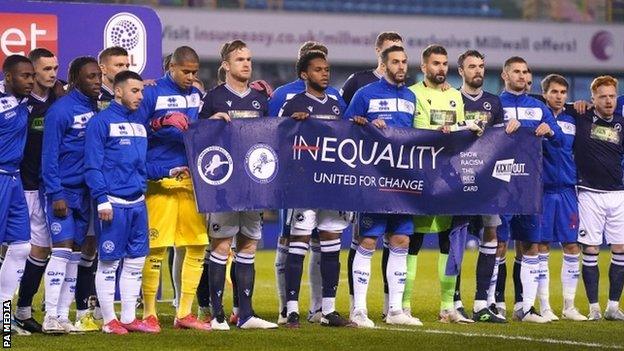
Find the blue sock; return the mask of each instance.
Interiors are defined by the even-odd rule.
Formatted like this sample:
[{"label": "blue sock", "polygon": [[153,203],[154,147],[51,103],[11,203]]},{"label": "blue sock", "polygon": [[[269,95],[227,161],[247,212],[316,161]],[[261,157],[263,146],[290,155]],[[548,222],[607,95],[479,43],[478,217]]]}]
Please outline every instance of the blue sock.
[{"label": "blue sock", "polygon": [[339,281],[340,271],[340,263],[339,259],[340,251],[340,239],[321,241],[321,271],[323,291],[323,298],[335,298]]},{"label": "blue sock", "polygon": [[23,275],[20,283],[17,304],[18,307],[31,307],[33,298],[37,292],[47,265],[48,259],[40,260],[29,255],[26,262]]},{"label": "blue sock", "polygon": [[514,295],[514,303],[518,303],[523,301],[522,292],[522,285],[520,276],[521,270],[521,259],[517,258],[514,261],[513,271]]},{"label": "blue sock", "polygon": [[239,310],[238,314],[239,318],[239,325],[247,321],[254,314],[252,306],[253,288],[255,276],[255,267],[254,262],[255,258],[255,254],[243,253],[237,252],[235,257],[236,265],[235,280],[236,280],[238,296]]},{"label": "blue sock", "polygon": [[94,291],[95,283],[95,273],[94,269],[96,258],[95,256],[88,256],[82,255],[78,264],[77,277],[75,290],[76,310],[87,310],[88,308],[89,296],[96,295]]},{"label": "blue sock", "polygon": [[[237,292],[236,273],[236,262],[232,261],[230,269],[230,280],[232,283],[232,288],[233,292]],[[238,294],[234,293],[232,294],[233,300],[233,308],[237,308],[239,307],[238,298]],[[253,286],[252,289],[253,291]]]},{"label": "blue sock", "polygon": [[609,292],[609,301],[620,301],[621,296],[624,285],[624,253],[617,253],[613,252],[609,272],[609,279],[610,283]]},{"label": "blue sock", "polygon": [[389,293],[388,286],[388,282],[386,273],[390,251],[388,245],[388,243],[384,237],[383,244],[381,263],[382,276],[384,288],[384,294],[388,294]]},{"label": "blue sock", "polygon": [[498,274],[495,291],[495,300],[498,304],[498,302],[505,302],[505,298],[506,278],[507,275],[506,258],[504,257],[499,260],[499,269]]},{"label": "blue sock", "polygon": [[209,250],[207,250],[204,258],[203,269],[198,286],[196,292],[199,307],[204,308],[211,306],[210,305],[210,256],[211,254]]},{"label": "blue sock", "polygon": [[227,256],[223,255],[223,256],[213,251],[210,255],[209,262],[209,281],[210,301],[212,308],[213,317],[223,314],[223,293],[226,275],[226,268]]},{"label": "blue sock", "polygon": [[303,264],[305,256],[309,248],[309,244],[304,242],[290,241],[285,266],[286,300],[287,302],[287,314],[294,312],[298,312],[298,306],[296,302],[298,301],[303,270]]},{"label": "blue sock", "polygon": [[488,291],[492,277],[496,260],[496,256],[497,244],[487,242],[481,244],[479,248],[479,252],[476,269],[476,285],[475,300],[480,300],[487,301]]},{"label": "blue sock", "polygon": [[[348,272],[352,272],[353,262],[357,249],[357,248],[359,244],[355,238],[354,238],[351,243],[351,244],[348,255],[347,262],[347,268]],[[347,274],[348,279],[348,283],[349,295],[353,297],[353,278],[351,273]]]},{"label": "blue sock", "polygon": [[582,271],[582,277],[588,299],[589,304],[598,303],[599,274],[598,259],[598,254],[584,253],[583,252]]}]

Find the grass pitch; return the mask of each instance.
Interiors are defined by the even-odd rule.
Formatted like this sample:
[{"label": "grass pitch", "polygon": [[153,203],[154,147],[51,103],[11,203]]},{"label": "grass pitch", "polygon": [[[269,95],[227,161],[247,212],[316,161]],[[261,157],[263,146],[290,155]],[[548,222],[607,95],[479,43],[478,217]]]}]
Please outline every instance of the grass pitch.
[{"label": "grass pitch", "polygon": [[[163,302],[158,305],[163,332],[157,335],[134,334],[123,336],[112,336],[99,333],[57,336],[35,335],[27,337],[12,336],[12,347],[21,350],[78,350],[82,351],[99,350],[127,351],[134,350],[148,351],[165,350],[329,350],[408,349],[473,350],[535,350],[624,349],[624,322],[577,322],[561,321],[543,325],[527,324],[513,322],[503,325],[484,324],[464,325],[448,325],[437,322],[440,295],[437,271],[437,251],[422,250],[420,254],[415,290],[412,303],[413,314],[423,321],[424,327],[399,327],[386,325],[380,320],[383,297],[380,266],[381,252],[376,252],[373,261],[373,269],[368,301],[370,318],[374,320],[378,328],[373,330],[351,329],[333,329],[305,323],[297,330],[281,329],[264,331],[245,331],[234,328],[228,332],[201,332],[173,329],[174,310],[170,303]],[[261,316],[270,320],[277,319],[277,302],[273,264],[274,251],[261,251],[256,257],[256,269],[257,273],[254,301],[255,310]],[[462,278],[462,297],[467,310],[471,310],[475,285],[474,276],[477,252],[469,250],[465,256]],[[560,315],[562,304],[560,281],[561,251],[553,251],[551,255],[551,306]],[[341,280],[337,301],[338,312],[348,316],[348,299],[346,269],[346,251],[341,254],[342,265]],[[601,281],[600,290],[601,307],[605,308],[608,292],[608,274],[609,256],[606,252],[600,256]],[[511,268],[512,264],[508,264],[508,276],[506,294],[509,321],[513,302],[513,292]],[[304,276],[300,302],[303,317],[307,309],[309,296],[307,278]],[[587,313],[588,308],[583,286],[579,283],[576,302],[582,313]],[[164,298],[171,298],[172,292],[167,273],[164,273]],[[226,311],[231,310],[231,289],[227,289],[225,299]],[[507,262],[513,262],[513,253],[509,254]],[[42,313],[36,312],[35,317],[41,321]],[[38,305],[41,300],[39,296],[35,298]]]}]

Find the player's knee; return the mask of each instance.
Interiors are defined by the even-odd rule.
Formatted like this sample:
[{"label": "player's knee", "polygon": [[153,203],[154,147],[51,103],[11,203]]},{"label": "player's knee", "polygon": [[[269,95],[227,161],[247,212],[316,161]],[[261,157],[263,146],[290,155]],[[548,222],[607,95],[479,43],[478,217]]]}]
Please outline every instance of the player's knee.
[{"label": "player's knee", "polygon": [[376,239],[378,238],[360,236],[360,241],[359,245],[368,250],[375,250],[377,240]]},{"label": "player's knee", "polygon": [[409,246],[409,240],[410,242],[409,236],[400,234],[392,234],[394,235],[389,235],[388,240],[389,245],[393,247],[408,248]]},{"label": "player's knee", "polygon": [[542,254],[549,253],[550,251],[550,244],[546,242],[542,242],[544,243],[539,243],[538,246],[539,253]]},{"label": "player's knee", "polygon": [[69,239],[67,240],[62,241],[54,243],[53,243],[52,247],[55,248],[61,248],[72,249],[74,248],[74,244],[73,239]]},{"label": "player's knee", "polygon": [[575,255],[580,253],[580,248],[578,244],[576,243],[562,243],[562,248],[564,253],[567,254],[571,255]]},{"label": "player's knee", "polygon": [[599,254],[599,247],[597,246],[583,245],[582,251],[584,254],[588,254],[595,255]]},{"label": "player's knee", "polygon": [[310,239],[310,235],[300,235],[298,236],[291,236],[290,239],[290,243],[297,242],[309,243],[311,238]]},{"label": "player's knee", "polygon": [[497,241],[497,238],[496,227],[485,227],[483,233],[483,241],[485,242],[492,243]]},{"label": "player's knee", "polygon": [[324,241],[327,240],[335,240],[340,238],[341,234],[341,232],[324,231],[320,231],[319,234],[319,238]]},{"label": "player's knee", "polygon": [[43,247],[35,245],[31,245],[30,254],[33,257],[40,260],[44,260],[47,259],[50,254],[51,251],[49,247]]},{"label": "player's knee", "polygon": [[614,254],[623,254],[624,252],[624,244],[612,244],[611,247],[611,252]]},{"label": "player's knee", "polygon": [[524,255],[528,255],[533,256],[538,255],[539,251],[539,244],[537,243],[524,243],[520,246],[521,250],[521,251],[519,255],[516,257],[520,258]]},{"label": "player's knee", "polygon": [[242,235],[238,238],[237,243],[237,252],[251,254],[255,254],[257,247],[257,240],[256,240],[246,237]]},{"label": "player's knee", "polygon": [[82,244],[79,249],[82,252],[86,254],[91,255],[95,254],[97,246],[97,241],[95,237],[96,236],[87,236]]}]

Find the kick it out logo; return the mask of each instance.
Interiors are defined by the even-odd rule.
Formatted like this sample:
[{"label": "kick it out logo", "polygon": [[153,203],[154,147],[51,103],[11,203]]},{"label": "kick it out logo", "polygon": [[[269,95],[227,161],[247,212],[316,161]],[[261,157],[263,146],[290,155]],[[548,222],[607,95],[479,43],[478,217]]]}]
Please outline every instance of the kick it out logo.
[{"label": "kick it out logo", "polygon": [[514,163],[515,159],[506,159],[497,161],[495,165],[492,173],[492,177],[506,182],[510,182],[512,176],[528,176],[529,174],[525,172],[526,163]]},{"label": "kick it out logo", "polygon": [[228,181],[232,174],[233,170],[233,160],[229,152],[223,148],[218,146],[210,146],[203,150],[198,157],[197,162],[197,166],[198,172],[203,181],[210,185],[214,185],[214,186],[223,184]]},{"label": "kick it out logo", "polygon": [[104,48],[115,46],[122,47],[128,51],[130,64],[130,70],[141,74],[147,63],[147,33],[143,22],[136,16],[130,13],[123,12],[115,15],[109,19],[105,27],[104,34]]}]

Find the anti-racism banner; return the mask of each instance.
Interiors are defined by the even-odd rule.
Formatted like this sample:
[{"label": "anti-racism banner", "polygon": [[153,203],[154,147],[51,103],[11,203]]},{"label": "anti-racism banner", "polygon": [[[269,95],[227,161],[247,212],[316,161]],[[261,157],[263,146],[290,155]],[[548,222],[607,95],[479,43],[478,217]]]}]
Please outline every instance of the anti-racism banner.
[{"label": "anti-racism banner", "polygon": [[377,213],[438,214],[536,214],[541,210],[542,177],[541,140],[533,135],[533,131],[522,129],[509,136],[500,128],[489,129],[480,137],[468,131],[447,134],[437,131],[387,128],[379,129],[371,125],[359,126],[349,121],[307,120],[299,122],[289,118],[260,118],[231,121],[202,120],[192,125],[184,137],[199,212],[213,212],[287,208],[317,208]]},{"label": "anti-racism banner", "polygon": [[89,55],[96,57],[102,49],[113,46],[120,46],[129,51],[130,70],[137,72],[145,78],[159,78],[162,74],[162,48],[161,23],[154,10],[143,6],[88,4],[32,1],[0,1],[0,65],[7,56],[14,54],[27,55],[33,49],[41,47],[48,49],[59,57],[59,78],[66,79],[70,61],[79,56]]}]

